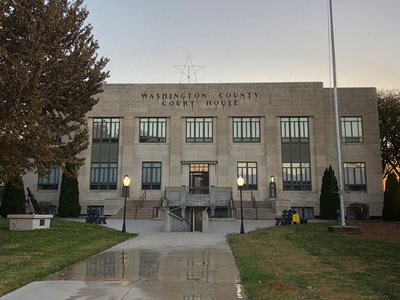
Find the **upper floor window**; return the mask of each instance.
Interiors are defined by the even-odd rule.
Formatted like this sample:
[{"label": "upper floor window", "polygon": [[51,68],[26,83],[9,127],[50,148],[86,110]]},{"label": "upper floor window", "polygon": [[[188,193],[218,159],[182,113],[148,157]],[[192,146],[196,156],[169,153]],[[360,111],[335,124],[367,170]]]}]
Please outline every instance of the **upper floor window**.
[{"label": "upper floor window", "polygon": [[52,167],[48,169],[48,175],[46,176],[39,176],[38,179],[38,190],[58,190],[59,178],[60,168],[58,167]]},{"label": "upper floor window", "polygon": [[186,143],[213,143],[213,118],[186,118]]},{"label": "upper floor window", "polygon": [[237,165],[237,177],[241,176],[244,180],[244,182],[243,189],[250,190],[256,190],[258,189],[257,178],[257,163],[255,162],[238,162]]},{"label": "upper floor window", "polygon": [[281,138],[283,143],[293,142],[308,143],[309,141],[309,122],[308,117],[281,117]]},{"label": "upper floor window", "polygon": [[233,120],[233,142],[242,143],[246,143],[259,142],[261,141],[260,136],[260,118],[256,117],[257,118],[247,117],[234,117]]},{"label": "upper floor window", "polygon": [[366,174],[365,163],[363,162],[357,162],[355,163],[344,163],[344,175],[345,187],[345,191],[366,191],[367,189],[366,178]]},{"label": "upper floor window", "polygon": [[142,143],[165,143],[166,141],[166,118],[140,118],[140,133],[139,142]]},{"label": "upper floor window", "polygon": [[94,118],[93,121],[93,142],[102,142],[100,141],[106,142],[104,141],[114,142],[118,141],[119,135],[119,127],[120,123],[119,122],[119,118]]},{"label": "upper floor window", "polygon": [[341,117],[342,142],[347,143],[362,143],[363,141],[362,119],[362,117]]}]

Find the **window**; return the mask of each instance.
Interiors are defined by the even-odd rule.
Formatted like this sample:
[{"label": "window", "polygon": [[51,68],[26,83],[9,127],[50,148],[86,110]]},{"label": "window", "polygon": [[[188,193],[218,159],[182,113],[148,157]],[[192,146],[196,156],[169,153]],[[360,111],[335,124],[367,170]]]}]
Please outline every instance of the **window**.
[{"label": "window", "polygon": [[213,118],[186,118],[186,143],[213,143]]},{"label": "window", "polygon": [[161,162],[143,162],[142,165],[142,190],[160,190],[161,188]]},{"label": "window", "polygon": [[140,133],[139,142],[142,143],[165,143],[166,141],[166,118],[140,118]]},{"label": "window", "polygon": [[341,117],[342,142],[347,143],[362,143],[363,141],[362,122],[362,118],[360,117]]},{"label": "window", "polygon": [[283,189],[287,191],[294,190],[311,190],[310,146],[309,143],[309,121],[307,117],[281,117],[281,135],[282,157]]},{"label": "window", "polygon": [[91,166],[90,189],[111,190],[117,189],[117,184],[119,141],[119,130],[120,122],[119,118],[93,118],[93,136],[92,143]]},{"label": "window", "polygon": [[344,175],[345,187],[345,191],[366,191],[367,189],[366,181],[365,164],[364,162],[360,162],[356,163],[344,163]]},{"label": "window", "polygon": [[258,143],[261,141],[260,136],[260,118],[242,117],[233,118],[233,142],[242,143]]},{"label": "window", "polygon": [[237,177],[242,176],[245,182],[244,181],[243,189],[248,190],[256,190],[258,189],[257,182],[257,163],[255,162],[238,162],[237,165]]},{"label": "window", "polygon": [[60,167],[52,167],[48,169],[48,176],[39,176],[38,179],[38,190],[58,190],[59,178]]}]

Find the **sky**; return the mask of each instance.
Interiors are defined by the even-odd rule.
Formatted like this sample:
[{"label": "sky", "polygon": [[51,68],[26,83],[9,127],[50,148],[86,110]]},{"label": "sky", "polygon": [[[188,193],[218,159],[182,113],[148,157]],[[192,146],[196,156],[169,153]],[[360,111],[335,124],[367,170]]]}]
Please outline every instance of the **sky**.
[{"label": "sky", "polygon": [[[182,75],[172,65],[184,65],[189,54],[194,65],[205,66],[197,74],[198,83],[281,82],[314,81],[323,82],[325,87],[332,86],[329,48],[328,11],[328,0],[113,0],[86,0],[85,4],[89,12],[88,21],[93,27],[93,34],[100,44],[99,55],[111,59],[106,68],[111,72],[107,83],[178,83]],[[376,87],[380,89],[400,89],[400,0],[333,0],[337,79],[338,87]]]}]

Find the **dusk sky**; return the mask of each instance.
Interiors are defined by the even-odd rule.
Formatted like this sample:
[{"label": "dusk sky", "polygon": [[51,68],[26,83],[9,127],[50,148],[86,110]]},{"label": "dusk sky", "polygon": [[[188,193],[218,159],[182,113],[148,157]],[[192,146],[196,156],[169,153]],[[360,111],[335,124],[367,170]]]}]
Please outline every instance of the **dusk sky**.
[{"label": "dusk sky", "polygon": [[[111,59],[107,67],[111,74],[108,83],[178,83],[181,75],[172,65],[183,65],[189,53],[194,65],[206,66],[197,74],[199,83],[262,82],[323,81],[325,86],[332,86],[329,63],[328,0],[146,0],[125,0],[111,1],[85,0],[89,13],[88,22],[94,26],[93,32],[100,45],[99,54]],[[400,88],[400,0],[333,0],[338,87],[372,86],[381,89]]]}]

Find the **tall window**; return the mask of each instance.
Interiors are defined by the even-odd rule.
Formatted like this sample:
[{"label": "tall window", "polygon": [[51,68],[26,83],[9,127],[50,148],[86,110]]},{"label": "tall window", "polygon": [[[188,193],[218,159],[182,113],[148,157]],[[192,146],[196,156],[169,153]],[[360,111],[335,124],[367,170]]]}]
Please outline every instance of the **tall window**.
[{"label": "tall window", "polygon": [[165,143],[166,141],[166,118],[140,118],[140,135],[139,142],[142,143]]},{"label": "tall window", "polygon": [[59,178],[60,168],[58,167],[52,167],[48,169],[48,173],[49,172],[47,176],[39,176],[38,179],[38,190],[58,190]]},{"label": "tall window", "polygon": [[243,177],[244,181],[243,189],[250,190],[256,190],[258,189],[257,180],[257,163],[255,162],[238,162],[237,165],[237,174],[238,178],[239,176]]},{"label": "tall window", "polygon": [[261,141],[260,136],[260,118],[244,117],[233,118],[233,142],[242,143],[252,143]]},{"label": "tall window", "polygon": [[142,165],[142,190],[160,190],[161,188],[161,162],[143,162]]},{"label": "tall window", "polygon": [[362,119],[361,117],[341,117],[342,142],[347,143],[362,143],[363,141]]},{"label": "tall window", "polygon": [[311,190],[310,152],[309,137],[309,121],[307,117],[281,117],[281,132],[282,154],[283,187],[283,190]]},{"label": "tall window", "polygon": [[120,122],[119,118],[93,118],[93,135],[92,144],[91,167],[90,189],[111,190],[117,189],[118,152],[119,150],[119,132]]},{"label": "tall window", "polygon": [[366,181],[365,164],[364,162],[359,162],[355,163],[344,163],[344,172],[345,190],[348,191],[366,191],[367,189]]},{"label": "tall window", "polygon": [[186,118],[186,143],[213,143],[213,118]]}]

